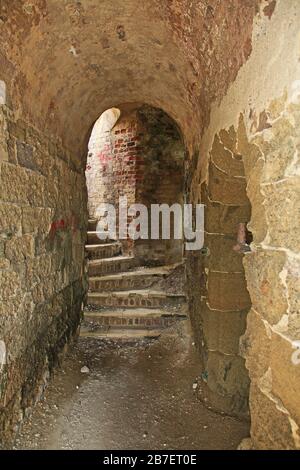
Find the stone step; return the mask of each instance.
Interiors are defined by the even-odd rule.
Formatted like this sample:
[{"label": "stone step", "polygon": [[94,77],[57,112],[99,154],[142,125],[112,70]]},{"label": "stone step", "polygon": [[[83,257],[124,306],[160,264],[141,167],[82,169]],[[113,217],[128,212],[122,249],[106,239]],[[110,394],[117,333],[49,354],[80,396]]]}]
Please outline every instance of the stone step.
[{"label": "stone step", "polygon": [[117,256],[119,257],[108,258],[100,260],[90,260],[88,263],[88,275],[92,277],[95,276],[100,276],[105,274],[121,272],[128,271],[133,268],[137,266],[137,261],[135,258],[126,256]]},{"label": "stone step", "polygon": [[102,340],[120,341],[127,342],[135,342],[140,340],[155,339],[159,338],[162,334],[162,330],[156,329],[147,329],[141,328],[137,329],[127,328],[109,327],[105,328],[100,327],[96,329],[90,329],[86,327],[81,327],[80,337],[86,338],[90,338]]},{"label": "stone step", "polygon": [[120,255],[122,252],[122,248],[121,244],[117,242],[112,243],[88,245],[85,246],[85,247],[88,258],[89,259],[97,259],[112,258],[112,257]]},{"label": "stone step", "polygon": [[143,290],[131,290],[127,291],[101,292],[97,293],[93,292],[88,293],[87,303],[90,308],[95,309],[110,307],[127,307],[131,308],[133,307],[162,308],[166,307],[179,308],[185,306],[185,302],[186,300],[184,295],[167,294],[161,291]]},{"label": "stone step", "polygon": [[84,315],[84,322],[91,323],[94,325],[107,326],[125,326],[131,328],[166,328],[172,325],[179,320],[186,319],[187,315],[183,312],[174,312],[157,309],[137,308],[129,309],[131,308],[121,309],[116,308],[112,310],[92,311],[85,310]]},{"label": "stone step", "polygon": [[109,275],[97,277],[89,277],[89,290],[92,292],[111,291],[115,290],[120,291],[122,290],[141,289],[149,288],[154,283],[168,276],[177,265],[169,265],[171,266],[166,266],[154,268],[149,268],[139,267],[133,271],[125,272]]},{"label": "stone step", "polygon": [[96,231],[98,220],[96,219],[89,219],[88,222],[88,230],[91,231]]},{"label": "stone step", "polygon": [[104,244],[116,242],[118,240],[116,240],[109,238],[103,239],[99,238],[98,233],[99,232],[93,231],[88,231],[87,234],[87,242],[89,245]]}]

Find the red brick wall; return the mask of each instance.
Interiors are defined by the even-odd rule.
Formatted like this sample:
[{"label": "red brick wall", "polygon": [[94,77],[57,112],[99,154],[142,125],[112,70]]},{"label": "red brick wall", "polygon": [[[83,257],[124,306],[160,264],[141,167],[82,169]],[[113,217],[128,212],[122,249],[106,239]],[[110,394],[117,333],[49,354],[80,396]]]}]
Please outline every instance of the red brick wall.
[{"label": "red brick wall", "polygon": [[[153,203],[167,203],[182,202],[183,184],[183,169],[184,149],[177,131],[172,121],[162,112],[149,107],[139,107],[121,113],[119,120],[110,132],[93,132],[91,140],[86,172],[89,201],[89,213],[91,218],[97,218],[96,213],[97,206],[102,202],[111,203],[118,209],[119,196],[127,196],[128,206],[134,203],[142,203],[149,207]],[[166,261],[170,259],[181,258],[181,242],[160,240],[156,241],[140,240],[134,243],[130,240],[123,242],[124,252],[134,253],[138,256],[147,260],[153,259]],[[128,218],[128,224],[132,221]]]}]

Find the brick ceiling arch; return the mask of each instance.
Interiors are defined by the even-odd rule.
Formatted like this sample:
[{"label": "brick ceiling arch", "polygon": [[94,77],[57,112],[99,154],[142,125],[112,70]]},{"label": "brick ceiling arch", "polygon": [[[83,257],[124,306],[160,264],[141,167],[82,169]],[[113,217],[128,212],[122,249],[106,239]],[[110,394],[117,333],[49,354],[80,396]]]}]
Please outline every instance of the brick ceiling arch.
[{"label": "brick ceiling arch", "polygon": [[131,0],[85,0],[79,1],[63,0],[18,0],[11,6],[10,0],[2,0],[0,15],[0,80],[13,76],[7,84],[9,99],[13,108],[39,127],[46,128],[63,139],[71,149],[80,148],[91,125],[104,110],[119,103],[139,101],[162,108],[180,125],[187,140],[192,143],[208,119],[210,102],[222,97],[251,51],[251,37],[253,18],[260,0],[229,0],[225,2],[218,0],[153,0],[149,1]]}]

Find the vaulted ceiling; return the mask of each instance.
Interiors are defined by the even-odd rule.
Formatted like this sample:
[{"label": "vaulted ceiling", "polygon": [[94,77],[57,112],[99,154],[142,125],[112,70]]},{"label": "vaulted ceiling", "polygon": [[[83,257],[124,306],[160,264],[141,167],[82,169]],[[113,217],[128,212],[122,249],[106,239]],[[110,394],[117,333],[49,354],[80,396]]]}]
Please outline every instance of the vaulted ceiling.
[{"label": "vaulted ceiling", "polygon": [[19,114],[37,125],[62,137],[71,148],[82,145],[92,124],[104,109],[128,102],[143,102],[162,108],[179,123],[187,140],[195,139],[209,118],[210,103],[222,97],[251,52],[251,39],[253,19],[257,11],[259,0],[67,0],[0,0],[0,78],[7,83],[10,104]]}]

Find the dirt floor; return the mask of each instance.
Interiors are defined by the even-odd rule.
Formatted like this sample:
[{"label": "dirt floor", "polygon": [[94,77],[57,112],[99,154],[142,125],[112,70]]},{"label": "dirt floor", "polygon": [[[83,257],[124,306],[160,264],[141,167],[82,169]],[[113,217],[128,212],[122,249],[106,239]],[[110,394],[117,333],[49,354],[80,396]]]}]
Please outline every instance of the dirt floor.
[{"label": "dirt floor", "polygon": [[199,385],[195,385],[200,374],[199,359],[188,335],[181,330],[172,334],[163,334],[159,340],[133,344],[109,343],[91,339],[79,339],[67,356],[61,369],[57,370],[47,390],[43,401],[39,403],[25,423],[22,430],[15,443],[15,449],[73,449],[122,450],[143,449],[147,450],[176,449],[236,449],[241,440],[249,434],[249,426],[232,418],[215,413],[202,404],[197,396]]}]

